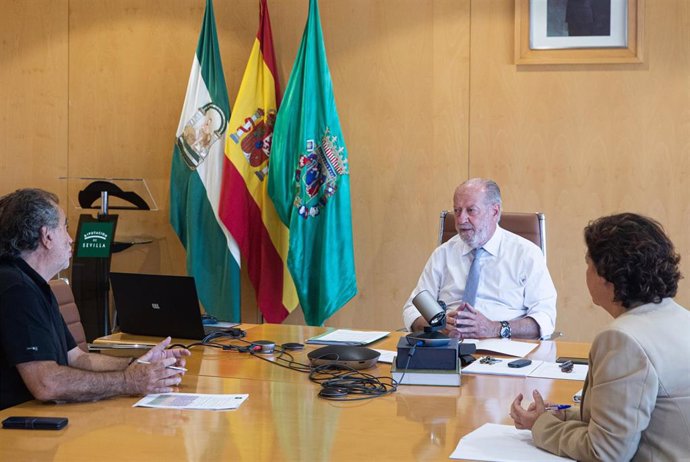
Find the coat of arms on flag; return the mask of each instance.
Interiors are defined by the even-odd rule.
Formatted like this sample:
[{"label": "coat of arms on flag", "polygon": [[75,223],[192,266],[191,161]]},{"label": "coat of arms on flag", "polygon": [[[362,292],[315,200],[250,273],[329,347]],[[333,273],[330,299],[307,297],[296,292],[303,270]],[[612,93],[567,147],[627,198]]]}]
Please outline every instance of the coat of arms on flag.
[{"label": "coat of arms on flag", "polygon": [[266,191],[270,176],[269,171],[274,127],[281,98],[272,38],[268,8],[266,0],[259,0],[259,26],[228,125],[222,174],[223,186],[221,191],[219,216],[237,243],[246,262],[247,274],[255,290],[258,307],[267,322],[280,323],[296,308],[298,301],[295,287],[286,262],[288,253],[289,235],[288,229],[280,220]]},{"label": "coat of arms on flag", "polygon": [[268,190],[280,218],[289,228],[290,243],[287,262],[294,281],[307,325],[320,325],[357,294],[350,199],[350,173],[347,150],[340,125],[324,45],[317,0],[310,0],[309,12],[302,40],[275,124],[267,181]]},{"label": "coat of arms on flag", "polygon": [[208,155],[212,145],[222,138],[226,130],[226,118],[224,113],[219,106],[213,103],[207,103],[198,108],[191,118],[186,122],[182,134],[178,137],[176,142],[185,163],[190,169],[194,170],[199,164],[203,162]]},{"label": "coat of arms on flag", "polygon": [[271,143],[276,116],[276,110],[269,110],[267,115],[263,108],[258,108],[252,117],[245,119],[243,124],[236,128],[235,132],[230,134],[229,137],[235,144],[239,144],[245,157],[254,171],[259,180],[263,181],[268,171],[268,162],[270,153]]},{"label": "coat of arms on flag", "polygon": [[320,210],[337,191],[337,182],[340,175],[349,174],[347,160],[343,155],[344,148],[338,145],[337,137],[329,135],[331,130],[327,129],[318,146],[313,140],[307,140],[306,153],[300,155],[297,168],[295,172],[295,180],[297,191],[294,204],[300,216],[307,218],[317,216]]}]

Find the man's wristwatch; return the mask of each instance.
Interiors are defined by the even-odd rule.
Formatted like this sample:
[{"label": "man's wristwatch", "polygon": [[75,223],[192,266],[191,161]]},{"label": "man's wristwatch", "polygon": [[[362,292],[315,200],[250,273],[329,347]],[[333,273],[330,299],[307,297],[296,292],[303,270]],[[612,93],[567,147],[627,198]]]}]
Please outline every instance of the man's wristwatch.
[{"label": "man's wristwatch", "polygon": [[508,321],[501,321],[500,324],[501,324],[500,333],[500,337],[510,339],[511,337],[511,329],[510,325]]}]

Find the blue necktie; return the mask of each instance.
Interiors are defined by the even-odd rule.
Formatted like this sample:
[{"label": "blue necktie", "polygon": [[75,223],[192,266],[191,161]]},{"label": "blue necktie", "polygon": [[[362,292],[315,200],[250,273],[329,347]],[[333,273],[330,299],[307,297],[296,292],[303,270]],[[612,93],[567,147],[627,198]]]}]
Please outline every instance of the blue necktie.
[{"label": "blue necktie", "polygon": [[481,267],[479,260],[486,251],[482,247],[472,250],[473,260],[468,274],[464,294],[463,301],[474,307],[476,302],[477,292],[480,275]]}]

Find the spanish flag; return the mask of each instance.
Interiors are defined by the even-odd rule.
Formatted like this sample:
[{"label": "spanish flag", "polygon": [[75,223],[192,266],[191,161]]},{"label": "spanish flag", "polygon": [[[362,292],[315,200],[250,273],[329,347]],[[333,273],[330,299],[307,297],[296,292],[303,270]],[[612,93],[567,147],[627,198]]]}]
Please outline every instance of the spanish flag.
[{"label": "spanish flag", "polygon": [[267,322],[280,323],[295,308],[298,302],[294,283],[286,265],[289,242],[288,229],[278,217],[273,204],[267,192],[268,169],[274,125],[281,96],[277,76],[269,14],[265,0],[260,0],[259,28],[231,115],[225,140],[225,156],[219,212],[222,221],[235,239],[246,262],[248,276],[254,287],[259,308]]}]

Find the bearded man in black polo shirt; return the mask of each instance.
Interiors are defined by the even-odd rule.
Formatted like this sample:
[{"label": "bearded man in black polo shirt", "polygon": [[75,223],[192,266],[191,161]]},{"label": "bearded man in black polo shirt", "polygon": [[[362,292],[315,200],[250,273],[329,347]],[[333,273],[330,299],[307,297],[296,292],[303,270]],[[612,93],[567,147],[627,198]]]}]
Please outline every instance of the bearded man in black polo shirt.
[{"label": "bearded man in black polo shirt", "polygon": [[183,349],[165,349],[170,342],[169,337],[141,357],[147,364],[136,362],[129,358],[119,358],[85,352],[78,348],[61,315],[55,298],[47,282],[60,271],[68,267],[72,252],[72,240],[68,233],[66,216],[54,194],[38,189],[22,189],[0,198],[0,410],[35,398],[44,401],[90,401],[118,395],[126,395],[170,392],[181,380],[182,371],[167,368],[172,365],[183,366],[190,351]]}]

